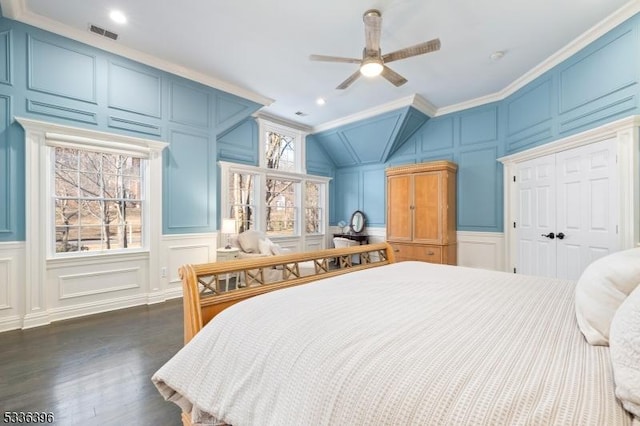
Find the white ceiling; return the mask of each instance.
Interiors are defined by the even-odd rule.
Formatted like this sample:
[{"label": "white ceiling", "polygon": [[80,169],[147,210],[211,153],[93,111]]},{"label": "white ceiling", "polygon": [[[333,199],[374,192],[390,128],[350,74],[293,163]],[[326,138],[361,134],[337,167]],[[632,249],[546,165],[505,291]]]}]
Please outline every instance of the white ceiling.
[{"label": "white ceiling", "polygon": [[[394,105],[416,97],[432,112],[452,110],[462,103],[471,104],[481,98],[489,100],[531,77],[530,70],[539,66],[578,37],[591,30],[605,19],[618,22],[639,10],[639,0],[405,0],[328,0],[318,1],[278,0],[211,1],[203,0],[0,0],[5,15],[187,76],[268,105],[263,109],[267,113],[317,129],[348,116],[357,116],[385,105]],[[398,89],[382,78],[359,78],[348,90],[340,91],[334,88],[358,68],[355,64],[310,62],[309,53],[360,58],[364,42],[363,11],[377,7],[382,13],[382,54],[438,37],[443,44],[440,51],[392,63],[390,67],[408,79],[408,83]],[[88,32],[89,22],[120,34],[118,41],[113,42]],[[128,24],[116,25],[107,17],[111,9],[119,9],[128,16]],[[488,56],[498,49],[507,52],[500,61],[492,61]],[[319,107],[315,102],[318,97],[326,98],[327,104]],[[303,117],[295,116],[296,110],[309,114]]]}]

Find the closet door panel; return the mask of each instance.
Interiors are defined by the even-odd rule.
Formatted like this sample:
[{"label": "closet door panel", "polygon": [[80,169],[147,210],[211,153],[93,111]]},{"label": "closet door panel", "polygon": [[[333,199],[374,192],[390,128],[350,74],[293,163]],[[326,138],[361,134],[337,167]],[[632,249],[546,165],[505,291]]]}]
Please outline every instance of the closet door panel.
[{"label": "closet door panel", "polygon": [[443,211],[444,200],[442,184],[442,176],[441,172],[428,172],[424,173],[419,173],[414,175],[414,242],[421,243],[442,244],[443,234],[443,216],[446,212]]},{"label": "closet door panel", "polygon": [[411,209],[412,203],[412,192],[413,184],[411,175],[401,175],[397,176],[391,176],[387,178],[387,239],[390,241],[412,241],[412,222],[413,210]]}]

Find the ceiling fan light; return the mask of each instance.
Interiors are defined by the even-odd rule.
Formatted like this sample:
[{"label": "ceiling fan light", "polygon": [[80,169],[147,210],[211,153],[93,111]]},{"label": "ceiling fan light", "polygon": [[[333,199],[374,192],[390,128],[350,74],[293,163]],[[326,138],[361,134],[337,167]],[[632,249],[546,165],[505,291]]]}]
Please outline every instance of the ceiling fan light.
[{"label": "ceiling fan light", "polygon": [[382,73],[383,67],[382,63],[375,61],[365,61],[360,68],[361,74],[366,77],[373,77]]}]

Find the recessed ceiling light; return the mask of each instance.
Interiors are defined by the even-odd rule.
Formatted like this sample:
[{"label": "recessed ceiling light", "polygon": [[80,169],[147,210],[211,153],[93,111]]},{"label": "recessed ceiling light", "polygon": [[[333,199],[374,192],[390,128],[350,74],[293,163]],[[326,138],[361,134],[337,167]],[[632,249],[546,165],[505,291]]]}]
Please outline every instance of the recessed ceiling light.
[{"label": "recessed ceiling light", "polygon": [[324,98],[320,97],[316,100],[317,105],[324,105],[326,104],[326,100]]},{"label": "recessed ceiling light", "polygon": [[495,51],[490,55],[490,59],[494,61],[500,60],[505,54],[505,51]]},{"label": "recessed ceiling light", "polygon": [[111,19],[115,22],[119,24],[125,24],[127,21],[127,19],[123,12],[122,12],[118,10],[112,10],[109,15]]}]

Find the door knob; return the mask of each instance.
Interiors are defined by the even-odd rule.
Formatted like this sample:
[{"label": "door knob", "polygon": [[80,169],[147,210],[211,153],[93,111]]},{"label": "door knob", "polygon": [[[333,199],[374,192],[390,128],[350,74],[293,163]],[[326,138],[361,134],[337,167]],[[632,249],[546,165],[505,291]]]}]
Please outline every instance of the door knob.
[{"label": "door knob", "polygon": [[[555,234],[552,232],[548,233],[550,234],[542,234],[540,235],[546,237],[550,239],[554,239],[555,238]],[[563,236],[564,238],[564,235]]]},{"label": "door knob", "polygon": [[565,235],[565,234],[561,232],[557,234],[557,238],[561,240],[564,239]]}]

